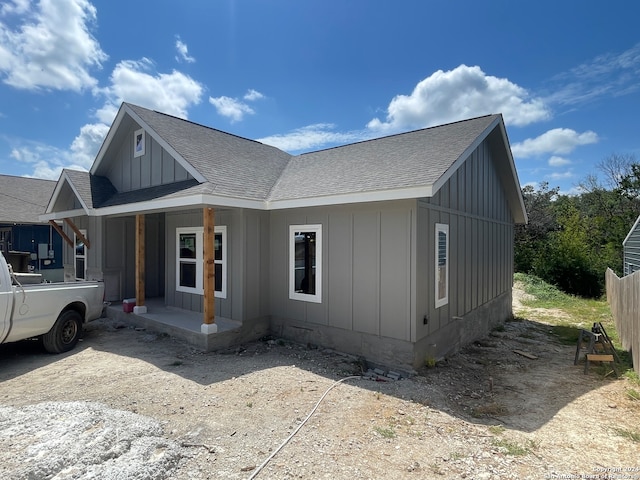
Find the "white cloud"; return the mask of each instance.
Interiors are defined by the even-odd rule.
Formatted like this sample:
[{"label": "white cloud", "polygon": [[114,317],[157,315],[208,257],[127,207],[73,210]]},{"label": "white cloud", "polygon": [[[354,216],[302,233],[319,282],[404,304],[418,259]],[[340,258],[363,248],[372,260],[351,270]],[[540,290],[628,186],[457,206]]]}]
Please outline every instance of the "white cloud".
[{"label": "white cloud", "polygon": [[0,16],[5,16],[11,14],[15,14],[20,15],[28,12],[30,5],[30,0],[13,0],[2,4],[0,7]]},{"label": "white cloud", "polygon": [[286,134],[274,135],[257,139],[257,141],[276,147],[288,152],[294,152],[319,148],[331,144],[343,144],[363,140],[365,137],[363,132],[337,132],[333,131],[334,125],[321,123],[300,128]]},{"label": "white cloud", "polygon": [[110,86],[93,89],[94,96],[105,98],[104,104],[94,113],[98,122],[84,125],[67,150],[61,150],[54,147],[32,143],[25,143],[13,150],[12,157],[19,161],[32,164],[34,169],[33,175],[40,178],[57,178],[63,168],[86,170],[90,168],[101,145],[114,119],[120,104],[124,101],[133,103],[183,118],[187,118],[188,108],[200,102],[203,89],[202,85],[183,73],[176,71],[169,73],[159,73],[154,71],[152,62],[147,59],[139,61],[121,61],[114,69],[110,78]]},{"label": "white cloud", "polygon": [[598,56],[566,72],[560,74],[552,79],[550,89],[554,92],[547,97],[547,101],[563,105],[572,105],[592,101],[605,96],[616,97],[636,92],[640,87],[637,79],[640,75],[640,42],[622,53],[606,53]]},{"label": "white cloud", "polygon": [[[226,96],[222,96],[218,97],[210,97],[209,102],[215,107],[218,114],[225,117],[229,118],[232,124],[233,123],[243,120],[245,115],[252,115],[256,113],[248,104],[239,99]],[[263,94],[254,89],[249,89],[242,99],[247,102],[251,102],[266,98]]]},{"label": "white cloud", "polygon": [[187,118],[189,107],[200,103],[203,90],[202,85],[187,75],[175,70],[170,73],[157,73],[151,60],[144,58],[138,61],[128,60],[118,62],[110,77],[110,86],[94,90],[95,95],[105,97],[105,102],[95,115],[99,122],[84,125],[70,147],[74,161],[89,168],[93,162],[122,102],[128,102],[182,118]]},{"label": "white cloud", "polygon": [[108,125],[101,123],[95,124],[87,124],[82,127],[79,134],[72,143],[70,149],[72,153],[73,160],[88,170],[91,166],[104,139],[109,129]]},{"label": "white cloud", "polygon": [[565,158],[558,156],[553,156],[549,158],[548,163],[549,166],[556,167],[565,166],[571,164],[571,161]]},{"label": "white cloud", "polygon": [[33,142],[29,142],[18,147],[14,147],[9,156],[19,162],[28,164],[32,166],[33,172],[30,176],[38,178],[57,180],[63,168],[70,168],[78,170],[87,170],[87,166],[75,161],[74,156],[71,152],[63,150],[44,144]]},{"label": "white cloud", "polygon": [[592,131],[588,131],[579,133],[571,129],[563,128],[557,128],[548,131],[538,137],[531,139],[512,145],[512,151],[515,157],[525,158],[542,154],[567,154],[571,152],[579,146],[596,143],[599,141],[598,135]]},{"label": "white cloud", "polygon": [[188,62],[186,63],[191,63],[195,62],[195,58],[188,54],[188,48],[186,44],[181,40],[178,35],[175,46],[178,53],[179,54],[175,57],[178,62],[183,61]]},{"label": "white cloud", "polygon": [[59,165],[52,165],[48,162],[43,160],[35,164],[32,177],[37,178],[52,180],[58,180],[63,169],[71,169],[76,170],[87,171],[87,169],[79,165],[70,164],[65,166]]},{"label": "white cloud", "polygon": [[507,124],[521,126],[550,118],[550,111],[540,98],[531,98],[525,89],[505,79],[487,75],[477,66],[462,65],[450,71],[439,70],[418,83],[410,95],[398,95],[392,99],[387,109],[386,120],[375,118],[369,122],[368,127],[373,130],[387,132],[426,127],[493,113],[502,113]]},{"label": "white cloud", "polygon": [[26,163],[35,163],[39,158],[34,150],[26,147],[22,147],[18,148],[13,148],[9,156],[19,162]]},{"label": "white cloud", "polygon": [[203,86],[192,78],[184,73],[174,70],[170,73],[159,73],[154,70],[153,62],[146,58],[138,61],[128,60],[122,61],[116,65],[110,77],[111,86],[101,89],[96,89],[95,93],[104,95],[107,100],[103,107],[99,109],[96,115],[101,122],[107,124],[111,123],[121,102],[130,102],[138,105],[182,118],[187,118],[187,111],[190,106],[199,104],[203,90]]},{"label": "white cloud", "polygon": [[574,173],[570,170],[566,170],[568,171],[560,172],[555,172],[549,175],[549,178],[553,180],[565,180],[574,177]]},{"label": "white cloud", "polygon": [[243,98],[247,101],[254,101],[265,98],[264,97],[264,95],[258,91],[257,91],[253,89],[249,89]]},{"label": "white cloud", "polygon": [[100,68],[102,63],[108,58],[95,38],[90,32],[90,26],[96,21],[96,8],[86,0],[40,0],[33,12],[28,12],[25,1],[15,1],[11,4],[3,4],[1,12],[3,16],[20,15],[20,26],[13,29],[6,23],[0,21],[0,75],[5,83],[20,89],[33,90],[44,89],[81,91],[95,86],[98,82],[90,73],[90,68]]},{"label": "white cloud", "polygon": [[210,96],[209,101],[215,108],[218,114],[225,117],[228,117],[232,123],[240,121],[244,118],[244,115],[250,115],[255,113],[251,107],[237,99],[225,96],[215,98]]}]

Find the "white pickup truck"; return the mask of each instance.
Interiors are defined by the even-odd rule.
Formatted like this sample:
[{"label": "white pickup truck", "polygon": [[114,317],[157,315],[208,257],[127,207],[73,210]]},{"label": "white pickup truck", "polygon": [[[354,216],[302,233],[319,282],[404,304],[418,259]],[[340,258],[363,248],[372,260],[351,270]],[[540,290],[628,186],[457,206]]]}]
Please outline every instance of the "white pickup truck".
[{"label": "white pickup truck", "polygon": [[36,337],[41,337],[45,350],[51,353],[61,353],[73,349],[79,340],[84,322],[99,318],[103,310],[104,286],[103,282],[78,282],[44,283],[28,285],[21,285],[13,274],[3,255],[0,253],[0,344]]}]

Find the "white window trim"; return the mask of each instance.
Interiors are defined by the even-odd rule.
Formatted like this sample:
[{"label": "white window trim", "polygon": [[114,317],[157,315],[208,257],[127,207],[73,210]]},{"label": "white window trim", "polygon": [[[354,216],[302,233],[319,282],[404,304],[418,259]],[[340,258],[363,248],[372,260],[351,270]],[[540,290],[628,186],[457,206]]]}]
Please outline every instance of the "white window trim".
[{"label": "white window trim", "polygon": [[[449,225],[436,223],[435,228],[435,276],[434,274],[435,282],[435,286],[434,290],[435,296],[435,308],[438,308],[449,303],[449,286],[450,282],[449,271],[450,260],[449,249]],[[439,233],[442,232],[446,234],[446,248],[445,252],[446,260],[445,277],[446,275],[445,295],[443,298],[439,298],[439,283],[440,279],[439,258]]]},{"label": "white window trim", "polygon": [[[146,134],[144,129],[139,129],[134,132],[133,158],[136,158],[145,155],[146,143]],[[139,150],[137,147],[136,140],[138,136],[141,136],[141,142]]]},{"label": "white window trim", "polygon": [[[227,298],[227,231],[227,226],[216,226],[213,233],[222,235],[222,260],[215,260],[215,264],[222,264],[222,283],[220,292],[215,291],[215,296],[219,298]],[[215,243],[215,237],[214,240]]]},{"label": "white window trim", "polygon": [[[181,227],[176,229],[176,275],[175,279],[176,291],[201,295],[204,295],[204,273],[203,269],[204,263],[204,244],[204,227]],[[196,234],[196,246],[198,246],[196,252],[196,257],[193,261],[196,266],[196,287],[186,287],[180,285],[180,258],[179,254],[180,234]],[[227,299],[227,226],[214,226],[214,234],[222,234],[222,260],[214,262],[222,265],[222,282],[221,291],[215,291],[215,298]]]},{"label": "white window trim", "polygon": [[[84,255],[78,255],[76,246],[78,241],[78,236],[74,231],[74,245],[73,249],[74,255],[74,276],[77,281],[87,281],[87,257],[86,252],[87,248],[86,245],[83,246],[84,250]],[[83,263],[84,265],[84,278],[79,278],[77,274],[77,259],[81,257],[84,261]],[[83,237],[87,237],[87,229],[80,229],[79,231]]]},{"label": "white window trim", "polygon": [[[289,225],[289,299],[317,303],[322,303],[322,224],[309,224],[307,225]],[[295,291],[295,232],[316,232],[316,269],[315,274],[316,290],[316,294],[308,294],[300,293]]]}]

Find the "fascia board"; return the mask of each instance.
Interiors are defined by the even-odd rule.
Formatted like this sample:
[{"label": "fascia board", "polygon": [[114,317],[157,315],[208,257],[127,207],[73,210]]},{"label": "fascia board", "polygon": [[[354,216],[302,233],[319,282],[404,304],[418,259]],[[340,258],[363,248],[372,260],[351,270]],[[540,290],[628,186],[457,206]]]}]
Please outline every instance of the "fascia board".
[{"label": "fascia board", "polygon": [[528,223],[528,218],[521,191],[519,180],[503,122],[501,120],[501,116],[497,116],[476,139],[433,185],[433,190],[435,194],[451,177],[481,143],[485,141],[496,127],[500,128],[502,143],[505,148],[505,152],[509,166],[510,177],[513,181],[513,187],[514,191],[512,196],[507,195],[509,200],[517,200],[519,208],[522,214],[522,223]]},{"label": "fascia board", "polygon": [[124,106],[128,114],[156,140],[166,151],[170,153],[173,158],[193,177],[199,182],[203,183],[207,181],[207,179],[187,161],[170,145],[160,136],[145,122],[132,110],[125,104]]},{"label": "fascia board", "polygon": [[433,189],[434,193],[438,192],[457,170],[467,159],[480,144],[484,141],[499,122],[501,118],[496,117],[489,125],[465,150],[444,173],[441,177],[436,180],[433,185]]},{"label": "fascia board", "polygon": [[434,189],[430,186],[413,187],[402,189],[398,189],[337,195],[324,196],[298,199],[292,199],[271,201],[267,202],[267,210],[278,210],[292,208],[323,206],[384,201],[409,199],[431,197],[433,193]]},{"label": "fascia board", "polygon": [[174,210],[212,205],[220,207],[239,208],[258,210],[280,210],[284,209],[372,202],[410,199],[431,197],[433,191],[431,186],[391,190],[328,196],[267,202],[257,200],[201,194],[165,199],[133,203],[94,209],[88,211],[60,212],[40,217],[44,220],[55,219],[85,214],[91,216],[119,216],[143,212]]},{"label": "fascia board", "polygon": [[65,171],[63,171],[50,200],[46,210],[45,209],[45,214],[53,213],[52,209],[55,204],[64,184],[68,184],[74,193],[74,194],[80,203],[84,211],[87,212],[89,210],[86,204],[78,193],[77,189],[73,183],[69,178]]},{"label": "fascia board", "polygon": [[99,166],[107,150],[126,113],[128,115],[139,125],[154,139],[194,178],[201,183],[207,182],[207,179],[187,161],[170,145],[160,136],[125,103],[123,103],[103,144],[90,171],[94,175],[97,171]]},{"label": "fascia board", "polygon": [[57,200],[57,198],[61,191],[63,184],[67,181],[66,176],[61,175],[58,181],[50,199],[46,209],[45,214],[51,213],[54,205]]},{"label": "fascia board", "polygon": [[515,185],[515,194],[518,200],[520,209],[523,215],[523,224],[528,224],[528,214],[527,214],[521,187],[510,145],[504,122],[500,121],[499,124],[502,137],[508,159],[512,177]]},{"label": "fascia board", "polygon": [[58,220],[62,220],[65,218],[69,218],[81,216],[90,216],[92,211],[93,210],[88,210],[76,209],[74,210],[70,210],[57,212],[53,212],[40,215],[39,218],[41,221]]},{"label": "fascia board", "polygon": [[124,117],[125,113],[125,104],[123,103],[118,111],[114,120],[97,154],[90,171],[91,175],[95,175],[103,159],[107,149],[116,133]]},{"label": "fascia board", "polygon": [[76,197],[80,203],[84,211],[88,213],[89,209],[85,202],[83,200],[76,187],[72,181],[67,177],[65,172],[65,176],[69,185],[73,191]]},{"label": "fascia board", "polygon": [[639,215],[632,227],[629,231],[622,243],[623,247],[627,245],[626,244],[628,240],[632,234],[636,229],[640,223],[640,217]]},{"label": "fascia board", "polygon": [[132,203],[95,209],[92,214],[99,216],[113,216],[124,215],[143,212],[160,211],[164,211],[212,205],[222,207],[231,207],[264,210],[265,206],[263,201],[208,195],[199,194],[174,198]]}]

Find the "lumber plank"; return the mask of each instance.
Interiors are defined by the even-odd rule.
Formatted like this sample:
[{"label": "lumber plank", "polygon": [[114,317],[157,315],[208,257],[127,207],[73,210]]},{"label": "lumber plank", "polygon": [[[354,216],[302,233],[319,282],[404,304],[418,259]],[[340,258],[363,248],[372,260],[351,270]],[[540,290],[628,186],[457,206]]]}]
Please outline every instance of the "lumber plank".
[{"label": "lumber plank", "polygon": [[536,356],[527,352],[519,350],[513,350],[513,352],[517,354],[533,360],[540,358]]},{"label": "lumber plank", "polygon": [[136,250],[135,259],[135,270],[136,292],[136,306],[145,306],[145,214],[136,214],[136,231],[135,246]]},{"label": "lumber plank", "polygon": [[204,301],[203,324],[215,324],[215,252],[214,248],[215,232],[215,212],[213,208],[204,207],[203,210],[203,218],[204,232],[203,236],[204,250],[204,276],[203,280],[204,292]]},{"label": "lumber plank", "polygon": [[609,354],[587,354],[587,360],[590,361],[611,362],[615,361],[613,355]]}]

